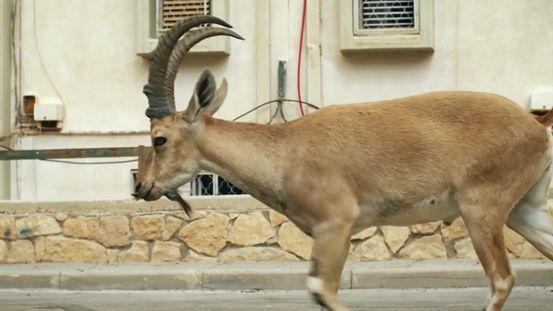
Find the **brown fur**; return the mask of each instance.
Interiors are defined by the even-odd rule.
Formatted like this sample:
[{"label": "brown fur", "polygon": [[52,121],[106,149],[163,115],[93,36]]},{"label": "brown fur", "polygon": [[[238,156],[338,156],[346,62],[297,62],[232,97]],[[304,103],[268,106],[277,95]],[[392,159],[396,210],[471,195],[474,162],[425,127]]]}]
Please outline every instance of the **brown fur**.
[{"label": "brown fur", "polygon": [[[303,230],[314,238],[313,258],[318,264],[311,272],[324,282],[323,289],[313,294],[331,310],[345,309],[335,298],[341,271],[348,252],[350,235],[368,226],[381,224],[404,225],[462,216],[466,222],[476,250],[491,282],[493,298],[487,310],[500,310],[514,283],[503,241],[502,228],[511,210],[541,177],[550,163],[549,140],[546,127],[553,123],[553,113],[537,119],[506,98],[491,94],[468,92],[439,92],[374,103],[331,106],[289,123],[270,126],[248,123],[235,123],[211,118],[211,113],[201,114],[195,122],[185,122],[179,114],[152,122],[152,134],[170,136],[167,145],[157,151],[148,176],[144,178],[143,184],[157,183],[148,199],[155,199],[187,180],[177,178],[178,172],[197,173],[201,168],[220,174],[269,206],[285,214]],[[456,208],[430,212],[416,207],[453,204]]]}]

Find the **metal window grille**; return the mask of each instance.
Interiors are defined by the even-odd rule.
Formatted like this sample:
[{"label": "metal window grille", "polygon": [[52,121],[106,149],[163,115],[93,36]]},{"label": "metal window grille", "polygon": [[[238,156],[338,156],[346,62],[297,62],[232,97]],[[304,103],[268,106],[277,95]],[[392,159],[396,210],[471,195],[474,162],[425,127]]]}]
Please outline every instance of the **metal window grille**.
[{"label": "metal window grille", "polygon": [[406,28],[410,29],[415,28],[415,0],[361,0],[360,2],[359,15],[360,29],[372,30],[376,30],[394,28]]},{"label": "metal window grille", "polygon": [[233,184],[229,181],[215,174],[209,173],[200,173],[189,185],[185,185],[185,187],[189,187],[191,196],[201,196],[224,195],[234,195],[245,194],[245,192]]},{"label": "metal window grille", "polygon": [[207,15],[211,14],[211,0],[159,0],[158,29],[160,33],[165,31],[172,27],[177,22],[186,17],[198,15]]},{"label": "metal window grille", "polygon": [[[208,196],[231,195],[247,194],[243,190],[233,184],[224,178],[212,173],[200,173],[195,179],[179,188],[179,192],[191,196]],[[131,169],[131,193],[134,192],[137,182],[137,169]]]}]

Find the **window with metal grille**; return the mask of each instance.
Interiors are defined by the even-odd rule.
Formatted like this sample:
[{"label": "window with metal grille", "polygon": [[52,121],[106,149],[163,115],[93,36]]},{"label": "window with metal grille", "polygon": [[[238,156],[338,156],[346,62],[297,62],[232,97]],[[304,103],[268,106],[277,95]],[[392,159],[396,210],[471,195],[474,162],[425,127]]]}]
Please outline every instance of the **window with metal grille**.
[{"label": "window with metal grille", "polygon": [[160,0],[158,24],[158,32],[163,32],[169,29],[177,22],[186,17],[201,15],[211,15],[211,0]]},{"label": "window with metal grille", "polygon": [[416,19],[415,8],[416,5],[415,0],[361,0],[359,3],[359,29],[376,30],[394,28],[406,28],[410,29],[415,28]]},{"label": "window with metal grille", "polygon": [[345,53],[352,52],[381,50],[386,51],[395,50],[432,51],[434,44],[434,0],[353,0],[349,1],[342,1],[339,7],[340,25],[340,50]]},{"label": "window with metal grille", "polygon": [[229,181],[215,174],[209,173],[201,173],[188,185],[183,186],[189,189],[184,189],[183,188],[184,192],[190,191],[190,196],[200,196],[223,195],[234,195],[245,194],[245,192],[233,184]]},{"label": "window with metal grille", "polygon": [[[203,196],[226,195],[236,195],[247,194],[244,191],[224,178],[212,173],[199,173],[195,179],[179,188],[179,192],[191,196]],[[137,182],[137,177],[138,169],[131,169],[131,193],[134,192]]]}]

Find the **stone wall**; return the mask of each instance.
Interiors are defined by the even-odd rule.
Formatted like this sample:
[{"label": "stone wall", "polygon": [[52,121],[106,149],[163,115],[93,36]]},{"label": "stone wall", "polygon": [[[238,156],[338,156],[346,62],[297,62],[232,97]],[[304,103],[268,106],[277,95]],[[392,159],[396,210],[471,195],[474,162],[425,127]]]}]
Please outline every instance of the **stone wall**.
[{"label": "stone wall", "polygon": [[[177,262],[294,261],[310,259],[312,239],[304,234],[284,216],[266,208],[248,196],[234,198],[212,199],[195,199],[190,201],[195,210],[190,219],[179,208],[166,200],[154,203],[138,202],[39,203],[0,203],[0,263],[60,262],[81,262],[104,263],[131,262]],[[459,218],[449,226],[436,222],[406,227],[371,227],[352,236],[349,261],[390,260],[396,258],[419,260],[441,258],[476,258],[463,221]],[[517,258],[545,258],[521,237],[509,229],[505,229],[507,246],[511,256]]]}]

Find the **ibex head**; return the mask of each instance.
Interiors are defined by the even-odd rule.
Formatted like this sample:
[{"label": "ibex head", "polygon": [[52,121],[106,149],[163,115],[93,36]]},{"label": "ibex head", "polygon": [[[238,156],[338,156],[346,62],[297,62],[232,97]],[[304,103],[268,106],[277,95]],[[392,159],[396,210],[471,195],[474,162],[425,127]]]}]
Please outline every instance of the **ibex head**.
[{"label": "ibex head", "polygon": [[150,119],[151,125],[151,136],[153,148],[148,148],[147,152],[140,159],[137,184],[134,195],[137,199],[156,200],[165,195],[171,199],[183,200],[177,194],[176,189],[193,178],[200,170],[200,154],[195,142],[195,136],[202,127],[202,117],[206,115],[213,115],[221,105],[227,93],[227,85],[225,79],[217,89],[215,79],[209,70],[204,71],[197,82],[186,111],[177,112],[175,108],[174,89],[174,83],[177,71],[183,57],[193,46],[208,37],[224,35],[242,39],[238,34],[225,28],[206,27],[190,30],[204,24],[215,24],[232,28],[229,24],[213,16],[196,16],[182,20],[162,35],[156,48],[149,56],[150,66],[148,82],[144,87],[144,92],[148,98],[149,104],[146,114]]}]

